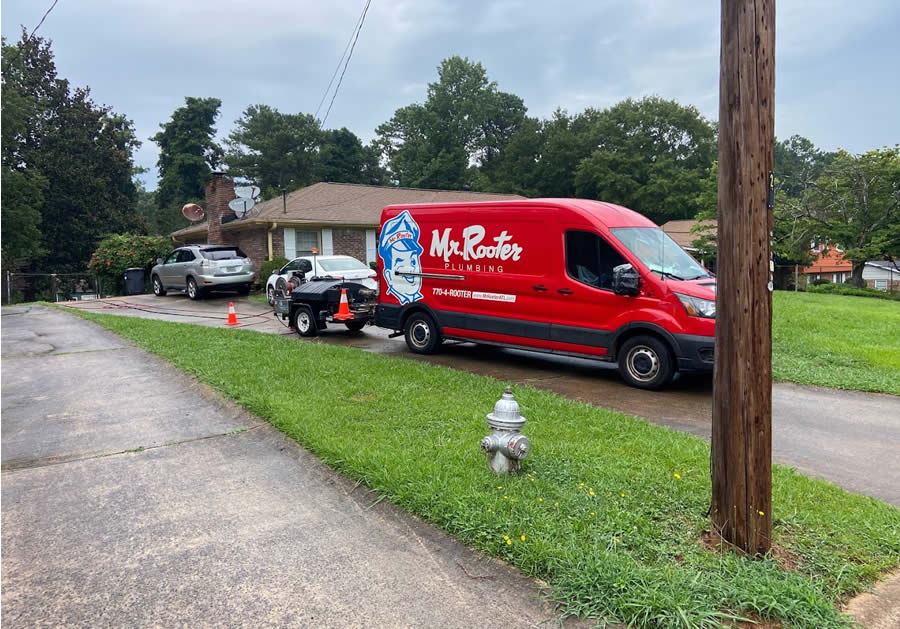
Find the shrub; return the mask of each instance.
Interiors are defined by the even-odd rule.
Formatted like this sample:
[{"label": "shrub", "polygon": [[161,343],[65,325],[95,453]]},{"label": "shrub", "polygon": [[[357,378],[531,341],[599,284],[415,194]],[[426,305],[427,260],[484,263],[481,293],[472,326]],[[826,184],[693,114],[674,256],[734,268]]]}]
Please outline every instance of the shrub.
[{"label": "shrub", "polygon": [[830,280],[826,278],[819,278],[814,280],[813,280],[808,284],[811,286],[819,286],[828,284],[832,284]]},{"label": "shrub", "polygon": [[165,256],[173,248],[170,240],[163,236],[144,236],[132,234],[117,234],[106,237],[97,247],[88,264],[88,270],[105,281],[106,292],[124,292],[124,271],[129,268],[136,267],[144,268],[146,274],[155,265],[157,258]]},{"label": "shrub", "polygon": [[259,271],[259,280],[261,284],[265,284],[265,283],[274,270],[276,270],[287,264],[289,260],[283,256],[276,256],[271,260],[264,262]]},{"label": "shrub", "polygon": [[828,294],[868,297],[900,301],[900,294],[894,294],[869,288],[860,288],[847,284],[835,284],[828,283],[819,285],[811,284],[807,289],[807,293]]}]

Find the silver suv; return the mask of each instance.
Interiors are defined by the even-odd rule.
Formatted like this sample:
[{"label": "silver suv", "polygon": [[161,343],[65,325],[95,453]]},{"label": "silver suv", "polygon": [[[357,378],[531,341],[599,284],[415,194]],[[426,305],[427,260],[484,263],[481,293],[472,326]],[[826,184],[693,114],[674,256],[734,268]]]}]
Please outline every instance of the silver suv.
[{"label": "silver suv", "polygon": [[206,292],[224,290],[236,290],[242,295],[248,294],[254,277],[254,269],[251,261],[239,247],[228,245],[190,245],[173,250],[165,259],[160,257],[150,273],[154,295],[163,296],[170,290],[185,291],[191,299],[200,299]]}]

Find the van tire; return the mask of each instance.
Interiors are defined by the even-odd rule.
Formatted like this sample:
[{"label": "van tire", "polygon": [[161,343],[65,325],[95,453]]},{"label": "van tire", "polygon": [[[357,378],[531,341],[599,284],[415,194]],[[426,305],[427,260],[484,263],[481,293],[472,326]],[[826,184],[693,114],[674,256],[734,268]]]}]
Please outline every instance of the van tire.
[{"label": "van tire", "polygon": [[409,316],[404,325],[404,333],[406,342],[408,347],[412,352],[420,354],[432,354],[438,351],[441,342],[440,333],[432,317],[427,312],[415,312]]},{"label": "van tire", "polygon": [[650,390],[657,390],[667,385],[673,379],[675,368],[672,353],[667,344],[657,337],[646,335],[638,335],[627,339],[622,345],[618,353],[619,358],[618,367],[622,378],[631,386],[638,388]]}]

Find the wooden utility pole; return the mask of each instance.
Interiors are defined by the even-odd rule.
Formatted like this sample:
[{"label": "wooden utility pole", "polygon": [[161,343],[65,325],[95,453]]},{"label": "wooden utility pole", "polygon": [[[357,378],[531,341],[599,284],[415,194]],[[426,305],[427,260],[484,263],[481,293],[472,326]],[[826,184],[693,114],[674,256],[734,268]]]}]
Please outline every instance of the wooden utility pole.
[{"label": "wooden utility pole", "polygon": [[720,100],[719,121],[718,242],[719,251],[711,457],[712,493],[711,516],[713,529],[735,547],[753,555],[768,551],[771,541],[771,375],[772,253],[771,174],[773,169],[775,0],[721,0]]}]

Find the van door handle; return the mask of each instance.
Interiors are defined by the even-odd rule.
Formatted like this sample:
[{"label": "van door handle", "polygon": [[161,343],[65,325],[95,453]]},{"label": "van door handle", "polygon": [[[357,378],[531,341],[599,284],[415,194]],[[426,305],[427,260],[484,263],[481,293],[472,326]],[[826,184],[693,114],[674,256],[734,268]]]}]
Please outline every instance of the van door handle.
[{"label": "van door handle", "polygon": [[546,291],[547,289],[547,287],[542,285],[535,285],[531,288],[536,291]]},{"label": "van door handle", "polygon": [[558,288],[558,293],[562,294],[569,295],[573,294],[574,291],[570,289],[564,288],[560,288],[559,290]]}]

